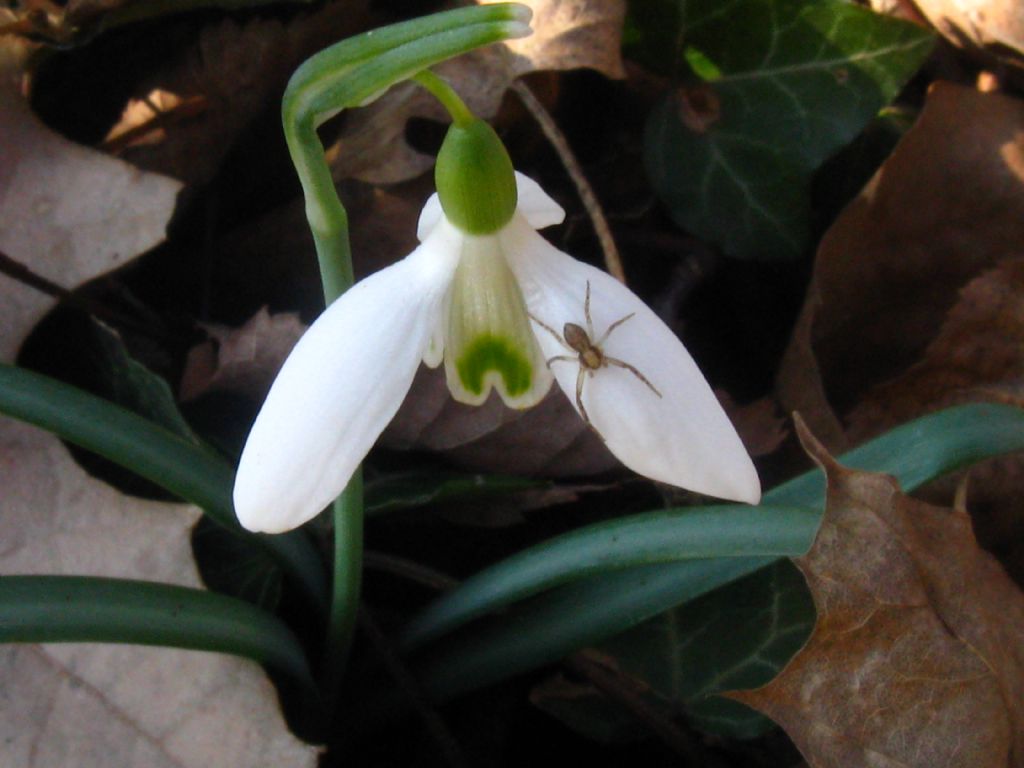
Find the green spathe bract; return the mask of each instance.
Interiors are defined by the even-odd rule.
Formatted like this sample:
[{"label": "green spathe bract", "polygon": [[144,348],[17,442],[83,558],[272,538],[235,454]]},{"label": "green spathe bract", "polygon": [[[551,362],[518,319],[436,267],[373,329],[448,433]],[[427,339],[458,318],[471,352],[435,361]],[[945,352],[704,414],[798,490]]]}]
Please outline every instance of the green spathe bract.
[{"label": "green spathe bract", "polygon": [[475,119],[466,123],[455,123],[450,127],[437,158],[435,177],[439,198],[446,217],[457,227],[465,232],[476,235],[490,234],[498,231],[510,221],[516,209],[517,195],[513,166],[504,145],[491,127],[481,120]]},{"label": "green spathe bract", "polygon": [[497,371],[503,379],[508,395],[515,397],[525,393],[531,387],[532,377],[532,367],[528,359],[506,339],[491,335],[476,338],[456,361],[459,378],[465,388],[476,395],[482,394],[485,386],[485,377],[488,372]]}]

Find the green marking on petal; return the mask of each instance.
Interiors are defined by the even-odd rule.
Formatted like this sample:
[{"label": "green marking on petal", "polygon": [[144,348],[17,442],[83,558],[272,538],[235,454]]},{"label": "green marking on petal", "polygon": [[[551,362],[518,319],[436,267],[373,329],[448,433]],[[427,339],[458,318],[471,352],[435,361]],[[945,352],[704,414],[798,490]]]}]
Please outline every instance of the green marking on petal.
[{"label": "green marking on petal", "polygon": [[525,393],[531,386],[533,375],[533,368],[528,358],[509,340],[493,335],[484,335],[476,338],[466,347],[464,353],[455,361],[460,381],[467,390],[476,395],[480,395],[484,392],[486,374],[492,371],[500,375],[504,382],[506,392],[513,398]]}]

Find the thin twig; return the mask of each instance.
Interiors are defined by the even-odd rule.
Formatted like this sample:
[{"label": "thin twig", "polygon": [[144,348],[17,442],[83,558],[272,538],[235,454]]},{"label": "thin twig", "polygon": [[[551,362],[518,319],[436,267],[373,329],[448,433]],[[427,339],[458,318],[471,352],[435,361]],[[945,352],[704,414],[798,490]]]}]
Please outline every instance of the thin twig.
[{"label": "thin twig", "polygon": [[549,113],[524,82],[517,80],[512,83],[512,88],[539,125],[545,136],[555,150],[568,173],[577,191],[598,238],[603,253],[607,271],[621,282],[626,284],[626,278],[621,259],[606,218],[591,185],[584,175],[577,160],[564,135],[558,127]]},{"label": "thin twig", "polygon": [[460,582],[454,578],[434,569],[403,557],[376,551],[366,550],[364,554],[364,564],[365,568],[387,572],[420,584],[436,591],[445,591],[455,588]]},{"label": "thin twig", "polygon": [[64,300],[71,298],[71,291],[34,272],[26,266],[0,251],[0,273],[4,274],[14,280],[37,290],[52,297]]},{"label": "thin twig", "polygon": [[452,768],[463,768],[469,765],[459,744],[438,713],[433,707],[416,679],[400,659],[392,643],[384,634],[370,614],[364,602],[358,613],[359,628],[366,636],[390,675],[398,685],[424,724],[428,732],[441,751],[445,759]]},{"label": "thin twig", "polygon": [[133,331],[152,339],[163,342],[179,341],[182,337],[172,332],[146,325],[80,293],[71,291],[64,287],[33,271],[27,266],[0,251],[0,273],[20,283],[87,313],[116,327]]},{"label": "thin twig", "polygon": [[676,753],[687,760],[688,765],[710,766],[707,752],[669,718],[646,701],[636,684],[590,656],[585,650],[569,656],[564,662],[567,667],[587,680],[599,691],[628,710]]}]

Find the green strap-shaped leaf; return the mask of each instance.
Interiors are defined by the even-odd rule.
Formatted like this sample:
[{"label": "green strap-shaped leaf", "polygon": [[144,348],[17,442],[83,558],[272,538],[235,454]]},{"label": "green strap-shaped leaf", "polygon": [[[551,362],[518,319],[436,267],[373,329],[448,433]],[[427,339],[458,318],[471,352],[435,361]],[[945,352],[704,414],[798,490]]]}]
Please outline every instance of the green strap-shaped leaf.
[{"label": "green strap-shaped leaf", "polygon": [[634,566],[721,557],[782,556],[805,552],[811,546],[821,515],[816,511],[797,507],[732,505],[670,510],[615,519],[568,533],[508,558],[467,580],[455,591],[435,602],[408,627],[401,640],[407,652],[479,616],[543,591],[589,576]]},{"label": "green strap-shaped leaf", "polygon": [[0,581],[0,643],[85,642],[139,644],[218,652],[250,658],[282,674],[312,702],[316,696],[316,689],[301,644],[277,617],[241,600],[201,590],[142,581],[68,576],[1,576]]},{"label": "green strap-shaped leaf", "polygon": [[896,94],[929,54],[933,37],[920,27],[877,14],[843,0],[657,0],[633,5],[637,55],[681,82],[650,115],[645,138],[646,168],[657,191],[678,224],[741,258],[797,257],[807,246],[810,223],[809,183],[812,173],[831,155],[851,141]]},{"label": "green strap-shaped leaf", "polygon": [[321,559],[302,531],[277,536],[253,535],[241,530],[234,515],[231,497],[234,477],[232,468],[209,448],[174,433],[132,412],[57,380],[14,366],[0,363],[0,412],[42,428],[68,441],[117,463],[201,508],[217,523],[241,536],[251,537],[273,555],[317,609],[325,609],[327,604],[326,583]]},{"label": "green strap-shaped leaf", "polygon": [[[499,620],[453,637],[423,661],[418,672],[432,696],[443,699],[554,661],[575,649],[604,640],[658,614],[771,564],[777,558],[739,556],[639,566],[584,578],[540,596]],[[907,491],[946,473],[990,457],[1024,449],[1024,411],[1000,405],[966,405],[930,415],[902,426],[840,457],[847,466],[895,475]],[[824,508],[823,474],[815,469],[770,491],[763,500],[766,507]],[[507,602],[499,589],[486,590],[486,575],[494,569],[504,582],[508,577],[499,564],[474,576],[473,591],[487,596],[469,612],[477,616]],[[433,613],[441,603],[459,599],[457,588],[426,610]],[[520,584],[516,592],[520,597],[531,592]],[[573,556],[585,561],[586,551]],[[771,528],[770,518],[765,518],[766,527]],[[803,550],[794,547],[794,556]]]}]

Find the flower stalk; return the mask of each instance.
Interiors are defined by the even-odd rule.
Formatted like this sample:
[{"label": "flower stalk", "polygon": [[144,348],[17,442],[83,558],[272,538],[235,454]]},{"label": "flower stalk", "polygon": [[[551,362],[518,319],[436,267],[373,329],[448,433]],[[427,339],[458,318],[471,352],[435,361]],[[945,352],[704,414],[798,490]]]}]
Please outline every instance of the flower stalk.
[{"label": "flower stalk", "polygon": [[[283,99],[282,116],[285,138],[303,189],[307,217],[313,235],[322,280],[325,304],[329,306],[350,288],[354,280],[346,212],[336,192],[316,130],[320,124],[343,109],[364,104],[397,83],[413,78],[436,96],[451,114],[456,124],[471,124],[475,119],[452,89],[441,79],[426,71],[427,67],[484,45],[529,33],[529,9],[511,2],[441,13],[367,33],[339,43],[310,58],[293,74]],[[322,675],[324,696],[330,711],[334,709],[352,639],[358,607],[362,566],[363,504],[361,473],[358,466],[342,493],[333,503],[334,531],[333,588]]]}]

